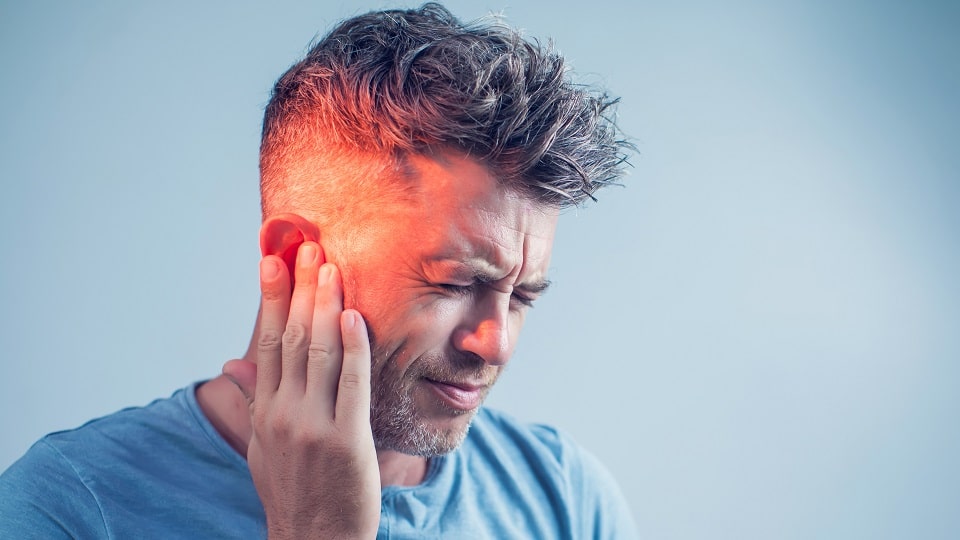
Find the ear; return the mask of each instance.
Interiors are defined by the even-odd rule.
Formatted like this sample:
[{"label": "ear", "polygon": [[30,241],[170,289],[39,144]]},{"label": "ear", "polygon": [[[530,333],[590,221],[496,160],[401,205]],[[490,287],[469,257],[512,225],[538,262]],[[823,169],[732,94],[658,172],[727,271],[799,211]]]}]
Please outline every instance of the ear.
[{"label": "ear", "polygon": [[306,241],[319,242],[319,229],[315,224],[299,215],[290,213],[273,215],[263,223],[260,230],[260,246],[262,255],[276,255],[281,257],[286,264],[292,282],[297,252],[300,245]]}]

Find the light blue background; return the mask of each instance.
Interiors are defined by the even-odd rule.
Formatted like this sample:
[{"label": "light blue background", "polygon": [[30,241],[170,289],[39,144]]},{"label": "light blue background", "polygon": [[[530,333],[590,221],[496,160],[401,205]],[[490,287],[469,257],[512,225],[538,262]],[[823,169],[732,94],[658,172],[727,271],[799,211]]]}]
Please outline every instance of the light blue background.
[{"label": "light blue background", "polygon": [[[553,262],[554,288],[533,312],[512,365],[490,402],[523,418],[557,424],[599,455],[620,481],[646,538],[960,538],[960,286],[960,147],[960,7],[947,2],[661,2],[463,0],[447,4],[464,19],[504,9],[510,21],[536,36],[552,36],[579,72],[623,97],[620,122],[640,147],[627,187],[602,193],[598,205],[564,216]],[[342,17],[372,8],[343,2],[156,2],[37,2],[0,5],[0,212],[2,369],[0,380],[0,468],[4,468],[42,434],[166,394],[194,380],[215,375],[223,362],[244,352],[257,306],[257,156],[259,124],[271,84],[314,36]]]}]

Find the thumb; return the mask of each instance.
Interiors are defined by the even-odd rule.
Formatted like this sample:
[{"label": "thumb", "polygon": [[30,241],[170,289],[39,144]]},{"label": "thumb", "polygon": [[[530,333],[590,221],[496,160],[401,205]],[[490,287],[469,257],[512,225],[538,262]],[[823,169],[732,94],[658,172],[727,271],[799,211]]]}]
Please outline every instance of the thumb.
[{"label": "thumb", "polygon": [[257,373],[257,365],[249,360],[235,359],[225,363],[222,369],[223,375],[239,388],[247,401],[248,405],[252,405],[254,399],[255,393]]}]

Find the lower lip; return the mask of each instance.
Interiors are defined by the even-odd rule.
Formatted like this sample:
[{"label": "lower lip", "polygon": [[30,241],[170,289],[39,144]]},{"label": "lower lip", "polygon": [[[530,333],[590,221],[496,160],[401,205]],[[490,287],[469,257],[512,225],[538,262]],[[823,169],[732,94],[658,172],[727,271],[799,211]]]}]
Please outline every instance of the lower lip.
[{"label": "lower lip", "polygon": [[466,390],[459,387],[431,380],[427,380],[434,391],[441,399],[445,404],[452,408],[464,411],[473,410],[480,406],[482,399],[482,394],[481,389],[470,390]]}]

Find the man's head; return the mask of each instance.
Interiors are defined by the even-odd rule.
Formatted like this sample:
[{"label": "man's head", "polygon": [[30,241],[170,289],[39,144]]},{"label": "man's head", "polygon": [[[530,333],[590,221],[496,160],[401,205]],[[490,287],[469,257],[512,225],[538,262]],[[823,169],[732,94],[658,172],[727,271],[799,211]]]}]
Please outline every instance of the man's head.
[{"label": "man's head", "polygon": [[350,19],[334,29],[278,80],[265,114],[261,152],[261,183],[264,223],[260,238],[266,252],[288,253],[299,238],[316,239],[343,275],[346,307],[358,308],[367,321],[374,347],[372,421],[377,447],[422,455],[435,455],[454,449],[462,439],[477,408],[511,354],[528,305],[544,288],[558,210],[592,197],[593,191],[619,177],[625,146],[608,116],[614,101],[569,81],[562,58],[499,23],[463,25],[439,5],[427,4],[418,10],[377,12]]}]

